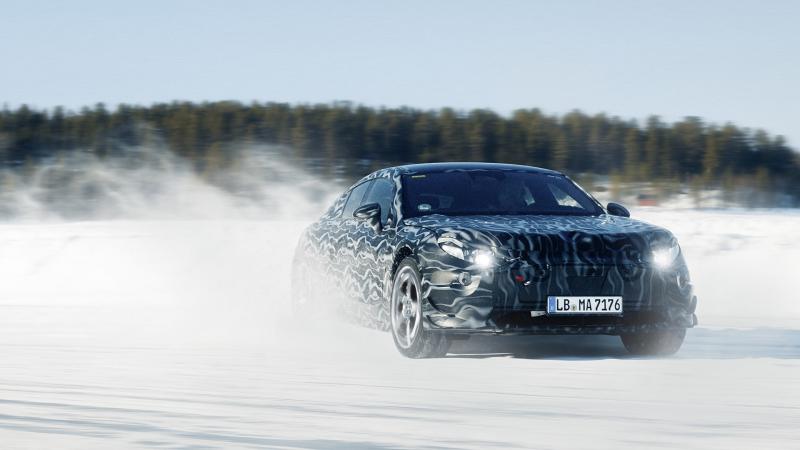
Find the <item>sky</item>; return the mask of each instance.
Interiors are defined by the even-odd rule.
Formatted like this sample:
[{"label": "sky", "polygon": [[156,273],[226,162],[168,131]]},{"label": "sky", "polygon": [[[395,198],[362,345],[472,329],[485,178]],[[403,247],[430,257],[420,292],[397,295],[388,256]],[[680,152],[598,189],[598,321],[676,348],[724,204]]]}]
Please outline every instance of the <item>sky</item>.
[{"label": "sky", "polygon": [[177,100],[225,100],[312,103],[346,100],[370,106],[407,106],[430,109],[448,106],[459,109],[488,108],[507,115],[516,109],[537,107],[549,113],[564,113],[574,109],[638,119],[654,114],[669,122],[694,115],[719,124],[729,122],[786,136],[792,146],[800,149],[800,33],[796,32],[800,9],[799,1],[482,1],[234,1],[158,1],[114,2],[95,0],[52,2],[0,0],[0,103],[12,108],[24,104],[47,109],[59,104],[73,110],[100,102],[113,106],[120,103],[147,104]]}]

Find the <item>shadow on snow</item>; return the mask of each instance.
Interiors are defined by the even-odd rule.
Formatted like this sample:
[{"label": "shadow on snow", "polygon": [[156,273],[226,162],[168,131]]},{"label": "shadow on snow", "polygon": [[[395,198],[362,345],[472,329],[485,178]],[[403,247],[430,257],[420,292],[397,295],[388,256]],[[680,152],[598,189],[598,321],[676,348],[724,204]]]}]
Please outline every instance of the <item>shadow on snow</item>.
[{"label": "shadow on snow", "polygon": [[[455,358],[474,358],[509,357],[531,359],[579,359],[640,358],[629,355],[617,336],[588,335],[566,336],[474,336],[465,341],[454,341],[448,357]],[[722,359],[767,358],[792,359],[800,358],[800,330],[769,328],[743,329],[720,329],[696,328],[688,330],[686,339],[680,351],[670,358],[683,359]]]}]

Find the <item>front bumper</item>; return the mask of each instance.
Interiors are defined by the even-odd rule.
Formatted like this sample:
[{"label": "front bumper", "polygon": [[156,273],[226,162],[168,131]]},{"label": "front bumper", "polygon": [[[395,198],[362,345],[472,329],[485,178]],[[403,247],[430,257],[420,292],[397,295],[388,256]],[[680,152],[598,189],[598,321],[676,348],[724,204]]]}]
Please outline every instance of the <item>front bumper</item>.
[{"label": "front bumper", "polygon": [[[625,334],[652,330],[690,328],[698,324],[695,312],[697,302],[684,264],[678,264],[666,272],[644,265],[564,265],[533,268],[526,264],[513,264],[498,269],[486,271],[473,271],[468,267],[458,268],[452,267],[423,270],[424,316],[426,329],[454,333],[517,334]],[[546,314],[546,300],[549,295],[623,296],[623,314],[619,316],[583,315],[558,316]]]}]

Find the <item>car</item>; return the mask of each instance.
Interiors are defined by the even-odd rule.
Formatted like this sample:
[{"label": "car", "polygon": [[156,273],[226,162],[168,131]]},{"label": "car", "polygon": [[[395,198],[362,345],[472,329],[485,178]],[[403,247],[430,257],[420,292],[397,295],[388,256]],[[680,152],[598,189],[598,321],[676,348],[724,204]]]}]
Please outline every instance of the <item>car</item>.
[{"label": "car", "polygon": [[292,309],[300,322],[324,310],[323,318],[342,316],[360,324],[390,331],[397,350],[408,358],[444,357],[452,341],[478,334],[595,334],[618,335],[629,352],[639,355],[666,355],[678,352],[687,330],[697,324],[695,296],[685,260],[675,236],[666,229],[630,218],[629,210],[617,203],[601,204],[562,172],[527,166],[495,163],[424,163],[385,168],[370,174],[345,191],[318,220],[305,229],[298,243],[292,266]]}]

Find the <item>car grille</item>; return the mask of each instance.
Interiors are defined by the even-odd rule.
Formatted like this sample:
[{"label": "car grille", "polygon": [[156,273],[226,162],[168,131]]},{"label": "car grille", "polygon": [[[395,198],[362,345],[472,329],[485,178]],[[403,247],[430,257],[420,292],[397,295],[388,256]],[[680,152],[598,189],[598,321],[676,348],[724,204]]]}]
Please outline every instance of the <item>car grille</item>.
[{"label": "car grille", "polygon": [[623,304],[626,310],[638,309],[642,306],[638,301],[631,302],[627,300],[640,298],[638,292],[640,283],[638,279],[642,276],[644,270],[640,267],[623,265],[594,265],[571,264],[553,266],[520,272],[522,276],[512,270],[510,277],[515,281],[518,288],[518,294],[517,299],[521,305],[532,310],[544,310],[547,296],[623,296]]},{"label": "car grille", "polygon": [[605,275],[601,276],[566,276],[566,293],[560,293],[557,295],[597,295],[602,291],[605,280]]},{"label": "car grille", "polygon": [[522,301],[533,301],[535,297],[545,294],[545,298],[549,295],[612,295],[612,292],[605,292],[605,283],[608,273],[615,268],[611,266],[596,266],[572,264],[568,265],[548,266],[535,272],[536,276],[526,277],[526,282],[523,291],[532,295],[523,295]]}]

